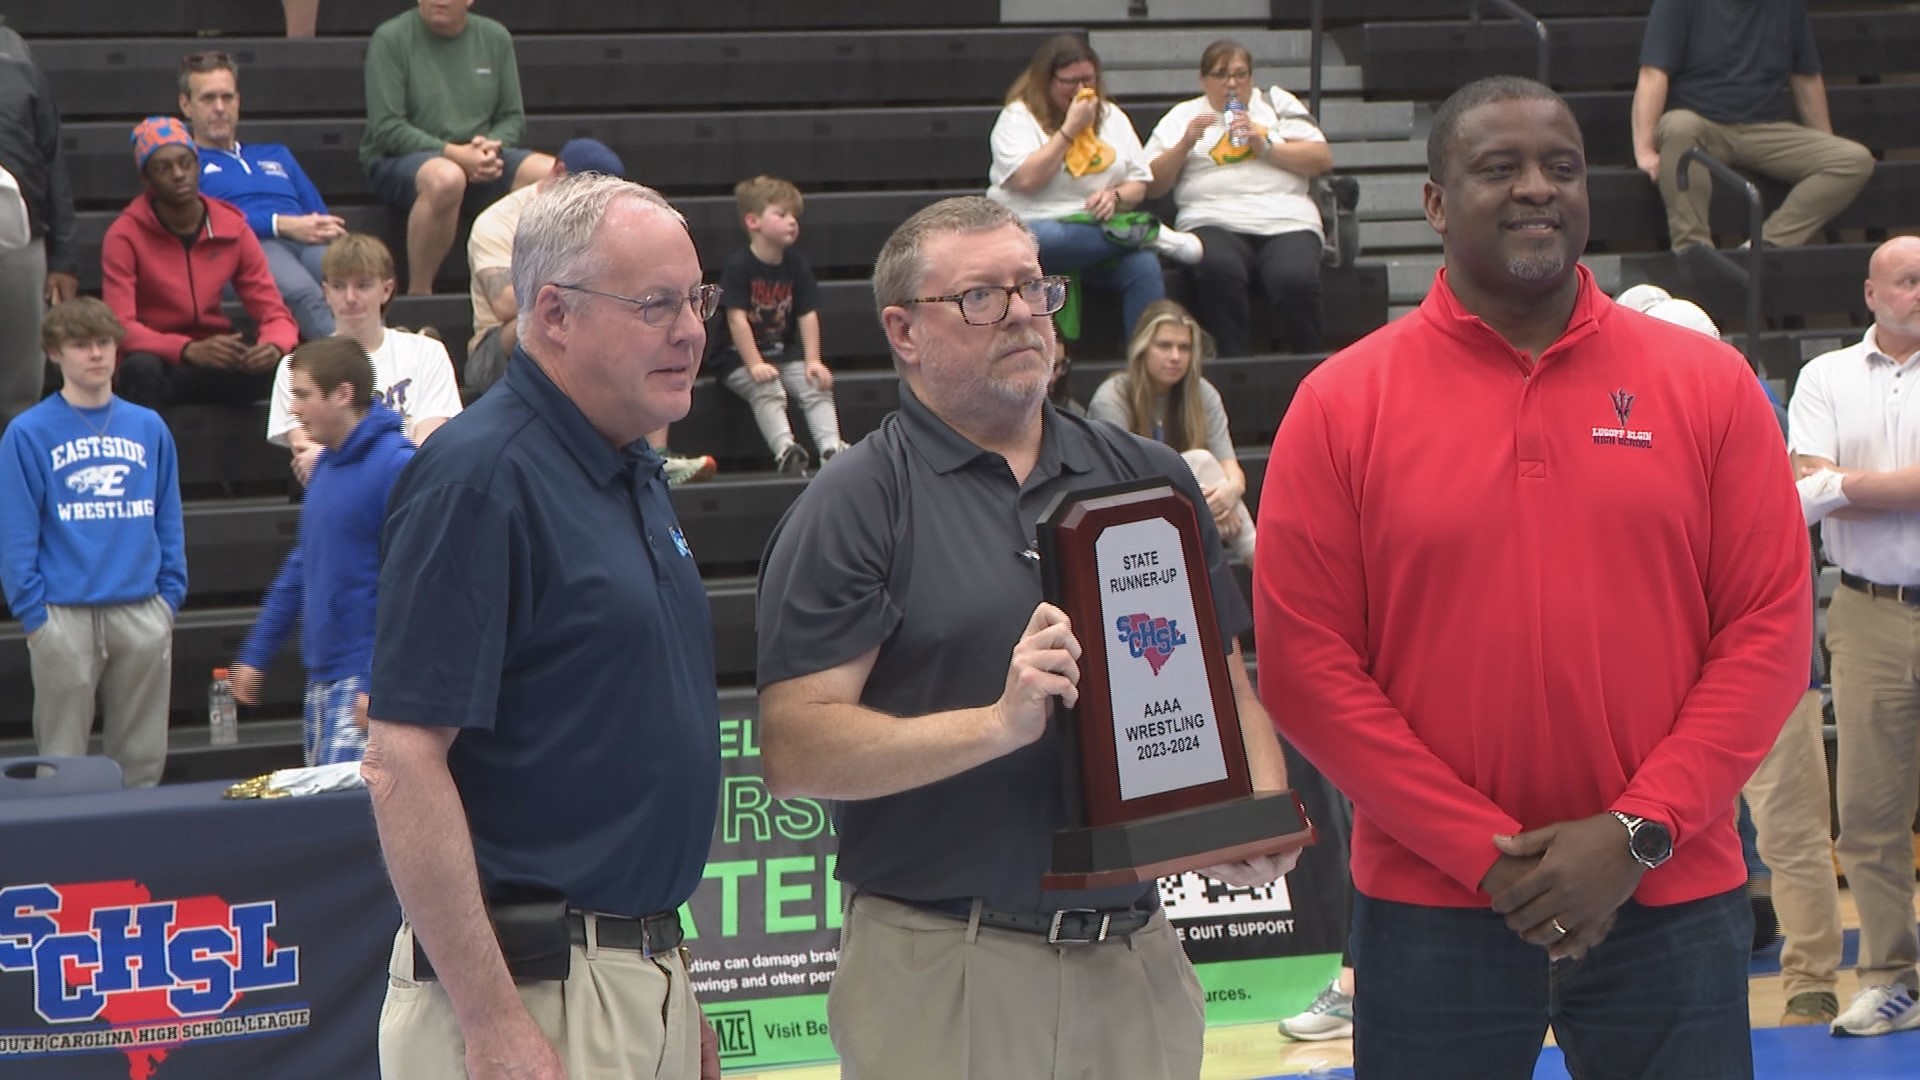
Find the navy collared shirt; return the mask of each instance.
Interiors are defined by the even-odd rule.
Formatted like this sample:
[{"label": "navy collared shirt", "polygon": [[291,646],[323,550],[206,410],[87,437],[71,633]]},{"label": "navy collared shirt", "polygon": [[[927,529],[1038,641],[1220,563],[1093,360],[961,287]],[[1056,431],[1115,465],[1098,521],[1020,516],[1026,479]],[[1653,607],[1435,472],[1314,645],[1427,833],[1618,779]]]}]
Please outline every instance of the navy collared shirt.
[{"label": "navy collared shirt", "polygon": [[658,456],[643,441],[616,451],[525,353],[516,351],[501,382],[427,442],[392,490],[384,532],[370,714],[384,721],[459,728],[448,762],[465,807],[482,882],[490,897],[530,889],[561,892],[576,908],[629,916],[674,910],[695,891],[708,853],[718,804],[720,771],[711,619],[705,588],[679,530]]}]

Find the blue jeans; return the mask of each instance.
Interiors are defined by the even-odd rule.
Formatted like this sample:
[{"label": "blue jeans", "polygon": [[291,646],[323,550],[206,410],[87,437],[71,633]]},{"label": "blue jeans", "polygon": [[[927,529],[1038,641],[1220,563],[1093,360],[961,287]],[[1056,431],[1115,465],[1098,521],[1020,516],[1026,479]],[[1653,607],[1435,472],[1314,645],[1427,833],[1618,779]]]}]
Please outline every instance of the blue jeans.
[{"label": "blue jeans", "polygon": [[[303,342],[333,335],[335,325],[334,317],[326,302],[320,283],[323,277],[322,266],[325,245],[307,245],[279,238],[267,238],[260,241],[275,285],[294,319]],[[237,292],[230,283],[224,291],[228,299],[238,301]]]},{"label": "blue jeans", "polygon": [[[1041,265],[1048,274],[1077,271],[1085,287],[1117,289],[1122,295],[1123,317],[1122,340],[1129,338],[1145,306],[1165,296],[1164,281],[1158,256],[1150,250],[1129,248],[1112,243],[1099,226],[1085,223],[1067,223],[1051,220],[1028,221],[1037,238]],[[1098,265],[1117,259],[1115,265]]]},{"label": "blue jeans", "polygon": [[1753,1076],[1747,981],[1753,917],[1743,889],[1696,901],[1663,908],[1624,904],[1612,934],[1581,961],[1550,965],[1544,949],[1523,943],[1492,910],[1433,908],[1377,900],[1355,893],[1352,950],[1356,964],[1355,1073],[1357,1080],[1531,1080],[1549,1026],[1578,1080],[1749,1080]]}]

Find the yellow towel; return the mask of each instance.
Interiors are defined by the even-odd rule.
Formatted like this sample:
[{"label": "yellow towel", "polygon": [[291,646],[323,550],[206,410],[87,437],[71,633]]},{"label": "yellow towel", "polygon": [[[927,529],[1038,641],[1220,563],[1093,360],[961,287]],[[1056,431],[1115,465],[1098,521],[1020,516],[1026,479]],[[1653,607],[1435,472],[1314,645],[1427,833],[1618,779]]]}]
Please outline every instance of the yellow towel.
[{"label": "yellow towel", "polygon": [[[1091,124],[1072,140],[1064,162],[1066,170],[1075,178],[1103,172],[1113,164],[1115,157],[1114,149],[1098,137],[1096,124]],[[1076,100],[1096,96],[1091,88],[1082,87],[1076,95]]]},{"label": "yellow towel", "polygon": [[[1239,163],[1252,159],[1254,155],[1254,138],[1250,137],[1245,145],[1237,147],[1231,144],[1231,131],[1223,130],[1222,135],[1208,155],[1217,166],[1225,166]],[[1260,136],[1265,136],[1265,129],[1257,125],[1250,125],[1252,132]]]}]

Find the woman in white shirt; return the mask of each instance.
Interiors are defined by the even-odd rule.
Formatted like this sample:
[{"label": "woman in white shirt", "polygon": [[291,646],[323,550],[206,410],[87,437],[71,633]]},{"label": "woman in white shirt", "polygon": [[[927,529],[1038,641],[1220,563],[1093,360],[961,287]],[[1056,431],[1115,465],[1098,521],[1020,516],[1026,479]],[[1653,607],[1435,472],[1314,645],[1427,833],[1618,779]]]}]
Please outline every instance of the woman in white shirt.
[{"label": "woman in white shirt", "polygon": [[[1321,215],[1309,194],[1310,178],[1332,170],[1332,157],[1324,136],[1302,103],[1278,86],[1263,94],[1254,88],[1250,53],[1236,42],[1221,39],[1204,50],[1200,66],[1203,95],[1173,106],[1156,126],[1145,147],[1152,176],[1146,192],[1154,198],[1171,191],[1178,208],[1177,225],[1201,238],[1205,252],[1197,268],[1196,309],[1201,321],[1218,339],[1222,357],[1251,355],[1250,284],[1256,271],[1272,309],[1274,334],[1294,353],[1322,350],[1320,269],[1323,247]],[[1223,122],[1230,92],[1247,108],[1240,121],[1243,145],[1233,146],[1233,134]]]},{"label": "woman in white shirt", "polygon": [[1193,472],[1230,555],[1241,562],[1251,559],[1255,527],[1243,499],[1248,484],[1235,452],[1223,400],[1215,387],[1200,375],[1203,358],[1211,353],[1212,340],[1190,313],[1176,302],[1162,299],[1150,305],[1135,328],[1128,349],[1126,370],[1110,377],[1098,387],[1088,407],[1088,415],[1179,450]]},{"label": "woman in white shirt", "polygon": [[[1110,239],[1100,224],[1142,201],[1152,173],[1130,120],[1105,94],[1097,56],[1081,37],[1063,33],[1047,40],[1012,85],[991,136],[992,161],[987,196],[1014,210],[1036,233],[1043,268],[1050,274],[1077,271],[1086,286],[1117,289],[1122,295],[1124,324],[1131,327],[1149,303],[1165,296],[1157,250],[1192,263],[1200,257],[1199,242],[1165,228],[1150,247],[1127,246]],[[1087,163],[1071,152],[1076,139],[1089,130],[1106,148],[1101,159]],[[1093,97],[1075,100],[1082,88],[1093,90]],[[1090,221],[1058,220],[1084,214]]]}]

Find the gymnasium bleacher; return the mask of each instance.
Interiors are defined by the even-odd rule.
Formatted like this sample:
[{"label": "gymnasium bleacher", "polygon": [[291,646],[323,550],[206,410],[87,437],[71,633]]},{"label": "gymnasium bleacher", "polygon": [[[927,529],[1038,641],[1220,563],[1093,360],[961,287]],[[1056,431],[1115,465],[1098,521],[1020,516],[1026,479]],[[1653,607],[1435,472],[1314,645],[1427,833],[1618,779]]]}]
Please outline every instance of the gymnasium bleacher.
[{"label": "gymnasium bleacher", "polygon": [[[1006,86],[1042,39],[1062,28],[1088,30],[1113,92],[1144,134],[1172,102],[1193,95],[1200,48],[1226,35],[1250,46],[1259,83],[1281,82],[1305,98],[1311,50],[1306,1],[1146,3],[1147,18],[1130,18],[1128,1],[875,0],[831,5],[742,0],[718,4],[611,4],[598,0],[482,0],[475,8],[515,31],[528,117],[526,145],[552,151],[568,138],[590,134],[616,148],[634,178],[659,188],[686,212],[709,272],[741,241],[729,192],[736,180],[764,171],[793,179],[807,195],[801,244],[822,280],[822,326],[845,433],[863,435],[894,405],[895,389],[866,280],[875,251],[897,222],[933,199],[985,188],[987,137]],[[113,216],[137,190],[126,134],[139,116],[172,111],[180,56],[219,48],[241,65],[242,140],[285,142],[352,229],[380,234],[402,256],[404,219],[373,202],[358,163],[366,35],[405,0],[323,0],[318,40],[282,41],[277,5],[256,0],[65,0],[0,3],[7,24],[25,35],[60,104],[79,215],[83,290],[98,290],[98,244]],[[1481,74],[1533,72],[1532,31],[1509,20],[1467,21],[1468,0],[1347,0],[1328,4],[1320,115],[1339,171],[1360,179],[1361,264],[1326,275],[1329,344],[1348,343],[1420,302],[1439,262],[1439,245],[1419,212],[1426,124],[1446,92]],[[241,747],[214,752],[205,745],[206,673],[232,659],[296,527],[284,453],[263,442],[264,411],[187,407],[168,416],[180,446],[192,591],[176,630],[171,780],[238,774],[297,761],[300,667],[285,654],[270,673],[264,707],[243,714]],[[1859,288],[1872,243],[1920,222],[1920,81],[1913,57],[1920,26],[1910,6],[1811,0],[1838,132],[1866,143],[1883,163],[1857,204],[1833,223],[1824,244],[1766,252],[1766,330],[1757,359],[1771,377],[1789,381],[1805,358],[1853,339],[1866,319]],[[1729,333],[1742,329],[1743,291],[1729,277],[1667,254],[1659,195],[1632,166],[1626,123],[1646,0],[1522,0],[1550,29],[1553,78],[1581,118],[1592,164],[1593,241],[1587,262],[1608,290],[1648,280],[1700,301]],[[714,454],[724,466],[719,480],[675,490],[675,503],[712,595],[723,700],[739,704],[752,693],[752,573],[767,533],[804,484],[775,476],[744,404],[706,384],[672,438],[676,448]],[[1268,445],[1296,386],[1321,356],[1286,356],[1215,362],[1207,372],[1232,405],[1235,439],[1257,498]],[[463,244],[444,264],[433,296],[396,300],[392,324],[436,327],[460,363],[471,328]],[[0,758],[30,750],[31,679],[18,623],[0,625]],[[1072,378],[1084,402],[1118,359],[1117,313],[1095,297]],[[1713,220],[1731,244],[1744,237],[1745,208],[1736,191],[1716,190]]]}]

